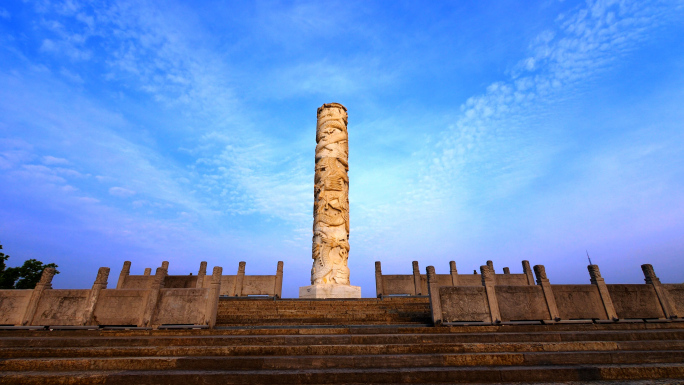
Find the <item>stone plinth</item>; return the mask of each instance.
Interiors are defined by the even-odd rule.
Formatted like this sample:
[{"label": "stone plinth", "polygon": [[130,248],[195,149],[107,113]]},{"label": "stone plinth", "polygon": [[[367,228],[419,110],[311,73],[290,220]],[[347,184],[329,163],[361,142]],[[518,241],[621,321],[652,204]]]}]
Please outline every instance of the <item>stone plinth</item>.
[{"label": "stone plinth", "polygon": [[300,287],[299,292],[299,298],[309,298],[313,299],[320,298],[361,298],[361,288],[358,286],[335,284],[317,284],[308,286]]}]

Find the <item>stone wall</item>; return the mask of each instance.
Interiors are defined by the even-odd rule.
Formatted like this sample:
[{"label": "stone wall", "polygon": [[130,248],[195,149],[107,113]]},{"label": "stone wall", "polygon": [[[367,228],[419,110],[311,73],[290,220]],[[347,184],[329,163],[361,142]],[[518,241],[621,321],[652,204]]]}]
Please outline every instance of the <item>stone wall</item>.
[{"label": "stone wall", "polygon": [[[54,275],[54,269],[50,268],[45,269],[40,281],[34,290],[0,290],[0,324],[20,326],[121,326],[158,327],[162,325],[200,325],[212,327],[215,325],[219,298],[221,291],[222,267],[215,267],[211,276],[202,277],[203,287],[181,288],[164,288],[168,272],[164,267],[157,268],[155,275],[147,275],[144,280],[137,277],[130,281],[135,288],[123,289],[107,289],[109,268],[99,268],[96,279],[91,289],[69,290],[60,290],[52,289],[52,279]],[[249,285],[262,290],[265,279],[259,275],[255,282]],[[275,290],[273,280],[267,280],[270,285],[267,290],[271,292]],[[245,276],[247,282],[252,282],[249,276]],[[248,293],[258,289],[248,289]],[[176,283],[182,280],[169,280]],[[125,282],[125,277],[119,283]]]},{"label": "stone wall", "polygon": [[[426,274],[420,274],[419,265],[417,261],[413,261],[413,274],[409,275],[382,275],[381,262],[377,261],[375,263],[376,293],[377,297],[393,295],[428,295],[428,282]],[[438,286],[474,286],[481,285],[482,278],[480,274],[476,272],[473,274],[458,274],[455,261],[450,261],[450,274],[435,274],[435,278],[438,282]],[[523,274],[511,274],[509,268],[505,266],[503,274],[495,274],[494,277],[497,285],[534,285],[534,282],[531,269],[528,261],[522,261],[523,270]],[[494,270],[492,261],[487,261],[487,266]]]},{"label": "stone wall", "polygon": [[478,286],[458,285],[445,285],[434,272],[434,266],[427,267],[428,285],[432,316],[435,324],[466,323],[480,323],[491,324],[513,322],[541,322],[545,323],[593,321],[609,322],[627,320],[662,320],[679,319],[681,309],[684,309],[684,284],[673,284],[663,285],[656,276],[651,265],[642,265],[646,284],[606,284],[596,265],[588,265],[591,285],[551,285],[542,265],[535,265],[536,285],[513,285],[499,284],[506,281],[497,279],[490,264],[481,266],[481,281]]}]

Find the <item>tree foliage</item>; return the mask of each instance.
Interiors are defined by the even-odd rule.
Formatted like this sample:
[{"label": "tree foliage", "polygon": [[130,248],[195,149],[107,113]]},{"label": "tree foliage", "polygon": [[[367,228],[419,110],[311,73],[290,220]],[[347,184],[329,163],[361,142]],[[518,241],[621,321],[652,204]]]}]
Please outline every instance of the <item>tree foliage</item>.
[{"label": "tree foliage", "polygon": [[[40,261],[33,259],[26,260],[22,266],[18,267],[7,267],[6,262],[10,256],[0,252],[0,289],[33,289],[39,281],[43,271],[46,268],[51,267],[56,269],[57,265],[53,263],[44,264]],[[60,272],[55,271],[55,275]],[[2,245],[0,245],[0,249],[2,249]]]}]

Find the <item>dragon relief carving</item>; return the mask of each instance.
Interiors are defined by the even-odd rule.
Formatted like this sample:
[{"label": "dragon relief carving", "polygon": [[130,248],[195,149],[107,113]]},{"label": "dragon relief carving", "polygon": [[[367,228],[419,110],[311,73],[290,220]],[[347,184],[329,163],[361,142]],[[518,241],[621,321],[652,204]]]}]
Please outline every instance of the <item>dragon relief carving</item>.
[{"label": "dragon relief carving", "polygon": [[312,247],[313,266],[311,273],[311,284],[328,284],[332,283],[349,285],[349,270],[347,266],[347,261],[349,249],[349,204],[348,195],[349,181],[347,173],[348,169],[347,113],[345,108],[341,105],[335,103],[323,105],[318,111],[316,158],[314,189],[314,217]]}]

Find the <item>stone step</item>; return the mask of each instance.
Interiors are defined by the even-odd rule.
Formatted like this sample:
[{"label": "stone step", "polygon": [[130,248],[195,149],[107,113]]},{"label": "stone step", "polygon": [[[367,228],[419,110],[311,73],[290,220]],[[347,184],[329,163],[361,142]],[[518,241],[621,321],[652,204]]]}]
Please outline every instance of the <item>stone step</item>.
[{"label": "stone step", "polygon": [[524,333],[528,335],[551,332],[556,333],[575,334],[583,332],[620,332],[639,333],[643,331],[664,330],[684,330],[684,322],[674,322],[670,323],[623,323],[528,325],[504,325],[436,327],[420,325],[328,325],[320,326],[274,325],[226,326],[213,329],[192,329],[191,325],[186,329],[164,329],[154,330],[149,328],[120,330],[112,329],[78,330],[0,330],[0,339],[7,338],[50,337],[118,337],[195,336],[260,335],[323,335],[400,334],[508,334]]},{"label": "stone step", "polygon": [[469,366],[508,366],[561,365],[616,364],[679,363],[684,362],[684,351],[629,351],[611,352],[590,351],[584,352],[520,353],[483,353],[435,354],[308,356],[200,357],[140,357],[11,359],[0,362],[0,371],[33,371],[37,369],[43,372],[52,371],[169,370],[283,370],[304,368],[311,369],[349,369],[374,368],[378,369],[418,367]]},{"label": "stone step", "polygon": [[562,382],[575,381],[584,383],[588,381],[647,380],[671,378],[676,379],[684,379],[684,364],[659,363],[653,364],[599,365],[552,365],[515,367],[497,366],[445,367],[418,367],[379,369],[306,369],[284,370],[221,370],[214,371],[172,370],[150,371],[99,371],[43,372],[39,371],[23,372],[0,372],[0,381],[4,384],[42,384],[49,383],[74,385],[79,384],[106,383],[111,385],[122,384],[178,384],[185,385],[193,383],[212,384],[318,384],[345,383],[486,383],[537,382]]},{"label": "stone step", "polygon": [[642,341],[684,341],[684,329],[657,329],[653,330],[630,331],[616,330],[612,331],[540,332],[533,334],[523,332],[491,333],[451,333],[371,334],[258,335],[207,335],[185,336],[103,336],[99,335],[87,336],[51,336],[47,331],[42,335],[31,337],[8,337],[0,338],[0,347],[6,348],[11,347],[72,347],[109,346],[123,347],[128,346],[200,346],[287,345],[292,346],[307,345],[336,345],[423,344],[486,343],[496,343],[583,342]]},{"label": "stone step", "polygon": [[464,353],[510,353],[533,352],[572,352],[595,351],[649,351],[684,350],[684,341],[640,341],[600,342],[584,341],[579,342],[509,343],[463,343],[441,344],[401,344],[353,345],[274,345],[212,346],[113,346],[46,348],[29,348],[11,347],[0,349],[0,358],[6,359],[13,358],[118,357],[189,356],[295,356],[318,355],[386,355]]}]

